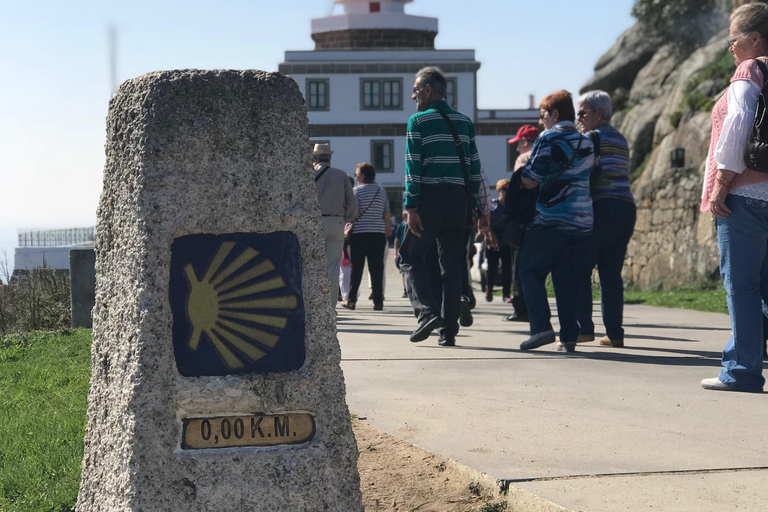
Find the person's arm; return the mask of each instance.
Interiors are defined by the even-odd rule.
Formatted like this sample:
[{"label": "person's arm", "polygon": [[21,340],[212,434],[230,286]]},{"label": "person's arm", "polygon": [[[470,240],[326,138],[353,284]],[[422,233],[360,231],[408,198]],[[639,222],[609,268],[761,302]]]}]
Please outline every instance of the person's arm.
[{"label": "person's arm", "polygon": [[546,166],[550,165],[547,161],[550,154],[550,146],[548,142],[545,142],[545,137],[540,136],[534,143],[529,159],[522,171],[521,180],[521,186],[525,189],[532,189],[539,185],[542,177],[541,171],[546,172]]},{"label": "person's arm", "polygon": [[414,119],[414,117],[410,117],[408,124],[406,138],[404,206],[409,213],[407,224],[412,233],[417,237],[421,237],[423,227],[417,210],[419,199],[422,166],[421,155],[421,136],[420,129]]},{"label": "person's arm", "polygon": [[344,217],[345,222],[352,222],[354,221],[358,211],[357,200],[351,182],[346,176],[344,179],[344,208],[345,212]]},{"label": "person's arm", "polygon": [[717,166],[717,174],[713,189],[709,199],[711,212],[718,217],[725,218],[731,213],[725,203],[733,179],[745,169],[746,165],[744,161],[744,148],[751,134],[760,88],[756,83],[746,80],[738,80],[733,82],[727,92],[728,114],[724,121],[723,128],[715,149],[714,156]]}]

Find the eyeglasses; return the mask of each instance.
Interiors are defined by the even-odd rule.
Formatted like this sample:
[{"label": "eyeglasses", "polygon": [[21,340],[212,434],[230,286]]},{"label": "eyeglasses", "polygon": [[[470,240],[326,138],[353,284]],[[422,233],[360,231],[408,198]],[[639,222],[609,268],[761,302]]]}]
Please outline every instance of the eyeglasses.
[{"label": "eyeglasses", "polygon": [[422,86],[413,88],[413,93],[416,94],[418,93],[425,88],[425,87],[430,84],[423,84]]},{"label": "eyeglasses", "polygon": [[738,38],[748,35],[748,33],[741,33],[735,36],[727,38],[728,48],[731,49]]},{"label": "eyeglasses", "polygon": [[586,116],[587,112],[594,112],[594,110],[592,109],[585,109],[583,110],[579,110],[577,114],[577,116],[578,118],[582,118]]},{"label": "eyeglasses", "polygon": [[543,119],[542,120],[550,113],[547,111],[542,111],[544,112],[540,112],[540,114],[539,119]]}]

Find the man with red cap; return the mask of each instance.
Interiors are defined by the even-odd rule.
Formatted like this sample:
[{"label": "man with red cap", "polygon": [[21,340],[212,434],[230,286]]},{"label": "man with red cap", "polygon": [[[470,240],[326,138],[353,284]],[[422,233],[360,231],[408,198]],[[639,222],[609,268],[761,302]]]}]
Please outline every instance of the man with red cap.
[{"label": "man with red cap", "polygon": [[[528,314],[519,277],[519,250],[512,248],[511,254],[512,262],[512,272],[513,278],[511,303],[513,307],[513,314],[503,317],[503,321],[515,321],[528,322]],[[539,136],[539,130],[535,126],[526,124],[519,128],[515,137],[509,140],[509,144],[516,144],[519,155],[516,160],[514,166],[514,172],[526,165],[529,160],[534,141]]]},{"label": "man with red cap", "polygon": [[529,160],[534,141],[539,136],[539,130],[535,126],[526,124],[522,126],[517,132],[516,136],[508,141],[511,144],[516,144],[519,155],[516,160],[514,166],[514,171],[526,165]]}]

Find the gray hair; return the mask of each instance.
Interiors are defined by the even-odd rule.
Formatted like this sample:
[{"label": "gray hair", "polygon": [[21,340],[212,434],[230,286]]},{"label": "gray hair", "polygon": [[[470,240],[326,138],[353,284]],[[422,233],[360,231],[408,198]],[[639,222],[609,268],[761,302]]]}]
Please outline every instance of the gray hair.
[{"label": "gray hair", "polygon": [[441,97],[444,97],[446,92],[446,80],[442,72],[438,67],[431,66],[423,68],[416,73],[416,80],[421,79],[425,84],[429,84],[435,94]]},{"label": "gray hair", "polygon": [[313,156],[314,160],[320,163],[330,163],[331,159],[331,155],[329,154],[318,154],[320,155],[315,155]]},{"label": "gray hair", "polygon": [[612,105],[610,95],[604,91],[600,90],[594,90],[585,93],[580,96],[577,103],[582,104],[593,110],[602,110],[605,121],[610,121],[612,116]]},{"label": "gray hair", "polygon": [[755,3],[742,6],[733,11],[730,17],[730,21],[735,24],[739,32],[748,34],[753,32],[757,32],[761,35],[764,45],[768,45],[768,5],[761,3]]}]

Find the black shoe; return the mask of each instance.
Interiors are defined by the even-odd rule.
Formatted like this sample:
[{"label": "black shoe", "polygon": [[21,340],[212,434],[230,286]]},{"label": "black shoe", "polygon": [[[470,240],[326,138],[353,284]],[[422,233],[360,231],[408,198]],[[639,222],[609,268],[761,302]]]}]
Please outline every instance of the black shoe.
[{"label": "black shoe", "polygon": [[[550,343],[555,343],[556,339],[556,336],[553,330],[548,330],[531,336],[519,346],[521,350],[529,350],[537,348]],[[571,352],[573,351],[573,347],[575,347],[575,343],[571,344],[564,344],[566,351]],[[567,349],[571,347],[571,351]]]},{"label": "black shoe", "polygon": [[471,311],[469,298],[465,296],[461,296],[461,301],[459,319],[459,324],[464,327],[470,327],[473,323],[473,317]]},{"label": "black shoe", "polygon": [[383,309],[383,304],[374,304],[373,309],[375,311],[382,311]]},{"label": "black shoe", "polygon": [[445,346],[450,347],[455,346],[455,335],[445,334],[446,333],[441,333],[438,340],[438,346]]},{"label": "black shoe", "polygon": [[518,322],[527,322],[529,321],[527,315],[519,315],[516,313],[511,314],[513,315],[509,315],[502,318],[503,321]]},{"label": "black shoe", "polygon": [[442,318],[438,316],[433,316],[421,321],[410,337],[410,342],[420,342],[426,340],[434,329],[440,328],[443,324]]}]

